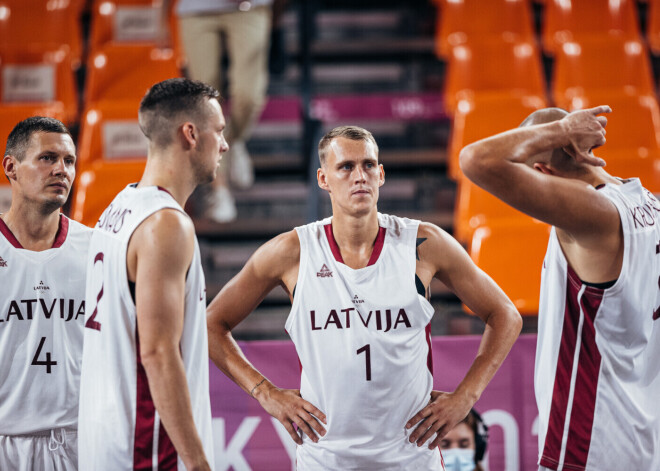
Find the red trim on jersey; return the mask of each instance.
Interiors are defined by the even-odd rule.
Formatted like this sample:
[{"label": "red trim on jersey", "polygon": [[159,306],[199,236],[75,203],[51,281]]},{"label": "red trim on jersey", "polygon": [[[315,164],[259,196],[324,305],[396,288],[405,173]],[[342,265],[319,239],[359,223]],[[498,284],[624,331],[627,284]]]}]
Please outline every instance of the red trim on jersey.
[{"label": "red trim on jersey", "polygon": [[[386,230],[384,227],[380,227],[375,241],[373,250],[367,265],[368,266],[374,265],[377,261],[383,249]],[[332,253],[336,261],[343,264],[345,263],[341,254],[340,250],[333,233],[331,223],[324,226],[324,230]]]},{"label": "red trim on jersey", "polygon": [[165,192],[174,198],[171,192],[165,188],[160,186],[157,186],[157,188],[161,191]]},{"label": "red trim on jersey", "polygon": [[378,259],[382,251],[384,244],[386,229],[382,227],[379,227],[378,235],[377,236],[372,253],[367,265],[368,266],[374,265]]},{"label": "red trim on jersey", "polygon": [[324,225],[324,230],[331,250],[334,257],[336,261],[343,264],[344,262],[338,245],[334,237],[331,224]]},{"label": "red trim on jersey", "polygon": [[[134,459],[133,471],[153,471],[153,450],[155,415],[156,409],[151,395],[145,370],[141,362],[139,339],[136,325],[136,350],[137,372],[135,433],[133,453]],[[178,464],[178,455],[161,421],[158,429],[158,457],[157,470],[162,471],[176,471]]]},{"label": "red trim on jersey", "polygon": [[23,249],[23,247],[13,234],[6,224],[3,219],[0,218],[0,232],[14,248]]},{"label": "red trim on jersey", "polygon": [[426,337],[426,341],[428,346],[427,365],[430,372],[433,377],[433,360],[432,353],[431,330],[431,323],[427,324],[427,325],[425,329]]},{"label": "red trim on jersey", "polygon": [[[62,246],[66,239],[68,233],[69,221],[64,215],[60,213],[60,220],[53,244],[51,248],[58,248]],[[24,248],[11,231],[6,224],[5,221],[0,218],[0,233],[5,236],[5,237],[10,244],[16,248],[20,249],[24,249]]]},{"label": "red trim on jersey", "polygon": [[[585,470],[590,446],[601,358],[595,339],[595,328],[594,323],[605,290],[587,286],[580,300],[578,295],[583,283],[569,265],[567,280],[565,314],[549,419],[549,423],[540,465],[555,470],[560,458],[563,436],[566,420],[570,420],[564,459],[564,467],[573,470]],[[577,344],[577,338],[581,309],[584,314],[577,365],[574,365],[574,355]],[[572,371],[577,366],[577,370],[570,415],[567,418]]]},{"label": "red trim on jersey", "polygon": [[60,222],[58,230],[56,234],[54,242],[52,248],[58,248],[62,246],[66,239],[68,233],[69,225],[69,219],[62,214],[60,214]]},{"label": "red trim on jersey", "polygon": [[145,370],[141,362],[139,339],[136,325],[136,358],[137,366],[135,426],[134,442],[133,451],[134,463],[133,467],[134,471],[143,470],[152,470],[153,466],[153,441],[155,418],[155,407],[151,395]]}]

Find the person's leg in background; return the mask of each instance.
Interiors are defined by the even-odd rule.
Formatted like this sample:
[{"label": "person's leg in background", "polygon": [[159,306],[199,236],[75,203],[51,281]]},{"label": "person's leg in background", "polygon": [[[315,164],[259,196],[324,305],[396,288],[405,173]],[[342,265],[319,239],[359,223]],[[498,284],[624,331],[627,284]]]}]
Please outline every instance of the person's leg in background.
[{"label": "person's leg in background", "polygon": [[[181,41],[187,57],[187,73],[189,78],[202,81],[221,91],[222,77],[221,71],[222,53],[223,14],[184,16],[179,19]],[[237,213],[234,199],[228,187],[226,179],[227,164],[225,155],[216,178],[212,184],[202,189],[204,210],[203,216],[216,222],[228,222],[235,219]]]},{"label": "person's leg in background", "polygon": [[268,81],[268,62],[272,11],[270,6],[259,6],[244,12],[240,11],[224,15],[223,22],[224,29],[227,33],[227,49],[229,57],[229,93],[231,102],[228,123],[227,138],[230,148],[227,154],[229,177],[232,184],[241,189],[250,187],[254,180],[254,172],[251,159],[247,151],[246,144],[265,104]]}]

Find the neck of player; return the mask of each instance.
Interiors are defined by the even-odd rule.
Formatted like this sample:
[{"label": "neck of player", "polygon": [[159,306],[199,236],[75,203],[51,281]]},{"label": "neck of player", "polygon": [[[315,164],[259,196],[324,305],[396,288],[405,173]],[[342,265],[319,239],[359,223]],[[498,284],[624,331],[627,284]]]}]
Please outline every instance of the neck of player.
[{"label": "neck of player", "polygon": [[340,249],[341,254],[345,264],[354,269],[366,267],[370,259],[379,230],[379,226],[376,207],[366,215],[357,217],[345,214],[340,212],[333,214],[332,225],[333,234],[336,242]]},{"label": "neck of player", "polygon": [[188,199],[198,184],[195,180],[188,165],[183,165],[180,161],[180,157],[167,152],[150,152],[143,175],[138,185],[138,188],[152,186],[158,186],[168,191],[182,208],[184,207]]},{"label": "neck of player", "polygon": [[60,209],[52,210],[45,213],[40,211],[28,204],[20,204],[20,199],[18,203],[13,203],[8,211],[0,216],[23,248],[34,251],[40,251],[52,248],[57,233],[59,229],[60,219]]}]

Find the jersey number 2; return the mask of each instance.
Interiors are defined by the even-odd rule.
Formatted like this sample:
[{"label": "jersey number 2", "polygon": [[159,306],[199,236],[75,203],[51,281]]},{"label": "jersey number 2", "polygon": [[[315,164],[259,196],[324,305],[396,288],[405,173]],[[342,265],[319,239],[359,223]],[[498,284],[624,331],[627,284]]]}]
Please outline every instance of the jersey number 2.
[{"label": "jersey number 2", "polygon": [[46,366],[46,370],[47,374],[51,374],[51,367],[57,365],[57,361],[51,361],[51,353],[46,351],[45,357],[46,357],[45,361],[43,360],[39,360],[44,343],[45,343],[46,337],[42,337],[39,344],[32,361],[31,365],[42,366]]},{"label": "jersey number 2", "polygon": [[366,381],[371,381],[371,373],[370,344],[367,344],[356,351],[358,355],[364,352],[365,353],[366,371]]},{"label": "jersey number 2", "polygon": [[[94,309],[92,313],[86,322],[85,327],[100,331],[101,329],[101,323],[95,320],[98,313],[98,304],[103,295],[103,282],[101,282],[101,287],[97,296],[97,302]],[[95,266],[97,262],[101,262],[103,265],[104,254],[100,252],[95,255],[94,261]]]}]

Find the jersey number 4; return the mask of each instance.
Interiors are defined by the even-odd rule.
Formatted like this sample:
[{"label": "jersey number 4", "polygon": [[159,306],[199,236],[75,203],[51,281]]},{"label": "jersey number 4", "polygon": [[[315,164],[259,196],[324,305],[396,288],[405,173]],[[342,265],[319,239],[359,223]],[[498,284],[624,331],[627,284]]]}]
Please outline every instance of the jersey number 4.
[{"label": "jersey number 4", "polygon": [[[97,296],[97,302],[94,309],[92,313],[85,323],[85,327],[100,331],[101,329],[101,324],[95,319],[98,314],[98,304],[102,297],[104,291],[103,286],[103,282],[101,282],[101,286]],[[102,252],[96,254],[94,261],[94,267],[97,262],[101,262],[101,266],[103,264],[104,256]]]},{"label": "jersey number 4", "polygon": [[45,361],[38,358],[41,356],[42,351],[46,338],[47,337],[42,337],[39,344],[32,361],[31,365],[40,366],[46,366],[46,370],[47,374],[51,374],[51,367],[57,365],[57,361],[51,361],[51,352],[45,352]]}]

